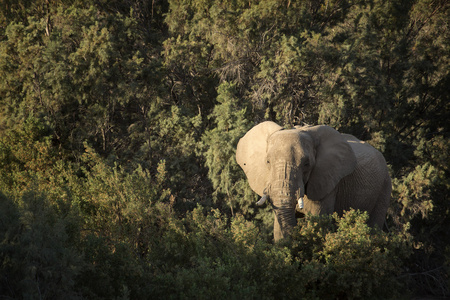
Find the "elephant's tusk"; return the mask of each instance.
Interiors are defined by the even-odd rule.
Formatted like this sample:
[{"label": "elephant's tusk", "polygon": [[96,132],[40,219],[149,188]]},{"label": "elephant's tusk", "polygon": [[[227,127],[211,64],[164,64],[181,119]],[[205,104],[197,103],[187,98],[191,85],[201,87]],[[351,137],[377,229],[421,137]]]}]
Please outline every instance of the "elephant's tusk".
[{"label": "elephant's tusk", "polygon": [[260,200],[255,203],[259,206],[262,206],[267,200],[268,199],[268,195],[263,195]]},{"label": "elephant's tusk", "polygon": [[301,197],[298,199],[298,203],[299,209],[303,209],[304,206],[303,201],[303,197]]}]

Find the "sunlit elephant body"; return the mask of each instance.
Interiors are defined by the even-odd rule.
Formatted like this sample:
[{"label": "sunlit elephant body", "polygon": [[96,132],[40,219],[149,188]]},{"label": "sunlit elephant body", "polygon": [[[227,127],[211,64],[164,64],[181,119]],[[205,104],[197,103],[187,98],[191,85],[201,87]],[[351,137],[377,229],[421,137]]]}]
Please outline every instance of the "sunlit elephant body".
[{"label": "sunlit elephant body", "polygon": [[276,241],[287,236],[292,228],[296,225],[295,210],[305,213],[319,214],[340,213],[351,208],[367,211],[369,215],[369,225],[382,228],[389,203],[391,191],[391,182],[386,163],[381,153],[368,144],[359,140],[353,136],[340,133],[328,126],[315,126],[297,127],[287,130],[272,122],[264,122],[252,128],[238,143],[236,155],[237,161],[247,176],[251,188],[263,198],[258,203],[270,199],[274,208],[274,237]]}]

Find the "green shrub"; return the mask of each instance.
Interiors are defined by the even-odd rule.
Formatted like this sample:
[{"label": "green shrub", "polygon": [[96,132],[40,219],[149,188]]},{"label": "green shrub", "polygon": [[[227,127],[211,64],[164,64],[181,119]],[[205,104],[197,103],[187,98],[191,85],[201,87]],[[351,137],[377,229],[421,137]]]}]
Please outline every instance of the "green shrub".
[{"label": "green shrub", "polygon": [[402,264],[411,252],[411,240],[409,236],[398,233],[385,233],[367,226],[368,214],[352,210],[344,213],[341,219],[336,213],[332,216],[308,216],[300,222],[292,239],[292,251],[294,256],[301,264],[299,275],[304,278],[303,283],[306,287],[306,293],[312,297],[327,298],[357,298],[372,299],[393,298],[404,295],[402,286],[404,283],[397,276],[402,273]]},{"label": "green shrub", "polygon": [[74,299],[80,296],[79,292],[74,288],[76,278],[84,266],[81,256],[76,247],[79,231],[77,218],[68,211],[60,215],[41,193],[28,192],[23,195],[18,204],[0,194],[0,297],[4,297],[32,299],[55,299],[59,298]]}]

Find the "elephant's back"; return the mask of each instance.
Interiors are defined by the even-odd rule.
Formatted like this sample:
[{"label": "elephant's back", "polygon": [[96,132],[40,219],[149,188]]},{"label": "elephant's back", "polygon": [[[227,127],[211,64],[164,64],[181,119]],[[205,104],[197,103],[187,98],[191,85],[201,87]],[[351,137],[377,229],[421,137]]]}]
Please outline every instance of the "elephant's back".
[{"label": "elephant's back", "polygon": [[351,207],[355,209],[365,210],[370,213],[380,199],[380,195],[385,194],[386,182],[390,183],[390,179],[386,162],[382,154],[368,143],[361,141],[353,136],[349,135],[344,135],[355,154],[357,160],[357,164],[354,172],[342,179],[339,185],[337,193],[337,198],[335,210],[339,212],[347,210]]},{"label": "elephant's back", "polygon": [[[346,134],[342,134],[352,149],[355,154],[359,167],[363,166],[372,168],[377,166],[383,169],[387,172],[387,167],[386,162],[382,154],[376,149],[372,146],[366,142],[362,141],[358,139],[352,135]],[[374,164],[374,166],[371,165]]]}]

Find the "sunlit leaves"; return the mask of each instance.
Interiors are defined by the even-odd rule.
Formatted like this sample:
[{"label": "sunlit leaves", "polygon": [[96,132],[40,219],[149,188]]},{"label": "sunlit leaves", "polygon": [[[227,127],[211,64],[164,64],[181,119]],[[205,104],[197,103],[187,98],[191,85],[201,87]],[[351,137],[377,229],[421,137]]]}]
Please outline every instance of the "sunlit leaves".
[{"label": "sunlit leaves", "polygon": [[399,268],[405,258],[411,254],[410,244],[412,236],[399,234],[388,234],[370,228],[366,223],[368,219],[368,214],[352,210],[340,217],[336,214],[329,216],[307,216],[293,233],[293,253],[297,260],[302,261],[301,271],[305,279],[306,293],[320,296],[320,298],[332,298],[340,296],[350,297],[375,298],[393,297],[402,282],[396,277],[400,272]]},{"label": "sunlit leaves", "polygon": [[243,179],[241,175],[239,167],[235,160],[235,150],[239,139],[248,129],[249,125],[245,117],[246,112],[246,108],[241,106],[236,96],[235,85],[225,82],[219,87],[217,99],[219,103],[215,107],[210,117],[217,125],[211,130],[206,131],[203,137],[205,151],[206,165],[209,169],[209,176],[216,191],[224,195],[226,201],[232,212],[241,204],[244,213],[247,213],[249,203],[245,203],[242,199],[237,199],[237,193],[242,194]]}]

